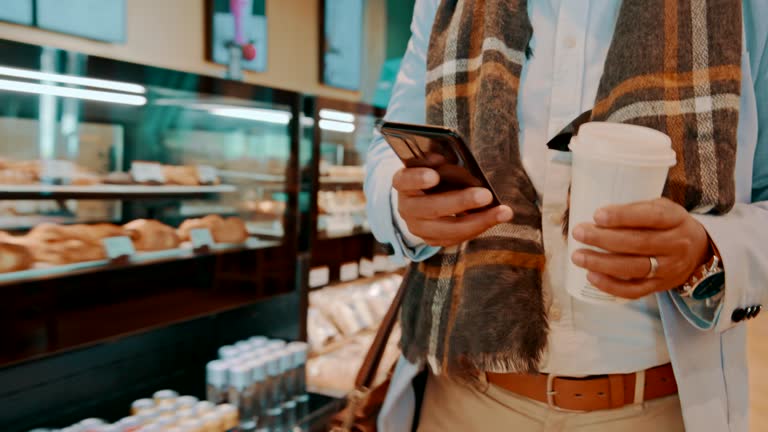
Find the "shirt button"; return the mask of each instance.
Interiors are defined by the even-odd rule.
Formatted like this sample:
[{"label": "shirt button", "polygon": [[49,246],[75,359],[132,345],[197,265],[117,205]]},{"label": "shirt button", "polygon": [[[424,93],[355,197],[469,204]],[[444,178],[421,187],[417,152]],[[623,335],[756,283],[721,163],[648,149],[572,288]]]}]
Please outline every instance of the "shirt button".
[{"label": "shirt button", "polygon": [[554,212],[549,215],[549,220],[551,224],[556,225],[560,225],[562,222],[562,215],[557,213],[558,212]]},{"label": "shirt button", "polygon": [[571,49],[575,48],[577,44],[577,42],[575,38],[573,37],[568,37],[564,40],[564,44],[566,48]]}]

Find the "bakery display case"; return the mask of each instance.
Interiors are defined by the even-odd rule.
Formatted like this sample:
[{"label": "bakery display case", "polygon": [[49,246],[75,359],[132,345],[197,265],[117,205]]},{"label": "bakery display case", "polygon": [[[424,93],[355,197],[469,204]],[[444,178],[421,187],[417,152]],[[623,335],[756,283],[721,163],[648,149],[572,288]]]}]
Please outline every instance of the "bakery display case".
[{"label": "bakery display case", "polygon": [[255,333],[295,341],[303,335],[301,304],[309,266],[313,192],[312,143],[302,125],[303,96],[293,92],[91,56],[63,50],[0,40],[0,209],[0,404],[15,410],[0,410],[0,430],[23,430],[47,424],[66,424],[95,412],[108,417],[121,414],[128,400],[158,388],[171,388],[203,397],[205,364],[216,347]]},{"label": "bakery display case", "polygon": [[320,97],[316,103],[319,147],[317,160],[319,165],[319,190],[317,198],[318,212],[318,238],[332,238],[346,236],[370,231],[365,213],[365,197],[363,191],[365,157],[369,145],[372,140],[376,125],[384,115],[384,111],[366,104],[340,101]]},{"label": "bakery display case", "polygon": [[315,135],[314,159],[317,163],[316,229],[311,250],[311,268],[308,285],[313,289],[339,282],[348,282],[361,277],[371,277],[377,272],[385,271],[390,267],[387,262],[388,248],[376,242],[368,226],[363,188],[365,157],[377,123],[384,116],[384,110],[365,104],[317,97],[314,106]]}]

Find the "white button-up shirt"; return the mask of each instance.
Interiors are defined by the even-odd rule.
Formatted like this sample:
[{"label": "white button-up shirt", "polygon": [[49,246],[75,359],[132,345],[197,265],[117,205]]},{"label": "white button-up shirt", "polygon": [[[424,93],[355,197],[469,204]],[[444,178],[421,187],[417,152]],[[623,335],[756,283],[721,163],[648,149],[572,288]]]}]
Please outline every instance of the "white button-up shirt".
[{"label": "white button-up shirt", "polygon": [[[562,271],[566,261],[564,240],[555,232],[556,216],[563,207],[569,172],[567,156],[549,152],[544,144],[557,130],[592,105],[613,30],[620,0],[528,0],[528,6],[534,30],[534,56],[522,71],[519,110],[521,129],[521,151],[525,168],[543,199],[545,248],[549,259],[545,281],[556,293],[549,315],[553,327],[545,369],[565,375],[638,369],[670,358],[675,371],[686,430],[747,432],[747,388],[744,324],[730,318],[750,307],[768,303],[768,176],[768,20],[768,2],[764,0],[743,0],[745,37],[742,68],[743,75],[736,169],[736,207],[726,216],[697,216],[720,251],[726,271],[725,298],[714,314],[694,304],[687,304],[673,293],[662,293],[614,310],[583,305],[569,299],[562,289]],[[409,237],[404,223],[398,220],[391,187],[392,175],[403,166],[380,136],[370,145],[367,163],[366,191],[370,226],[379,241],[392,244],[396,254],[420,261],[436,251]],[[426,54],[431,28],[439,0],[416,0],[412,34],[387,114],[388,120],[416,123],[425,122],[425,96]],[[415,400],[411,382],[424,364],[412,364],[401,358],[377,423],[382,432],[410,430]]]}]

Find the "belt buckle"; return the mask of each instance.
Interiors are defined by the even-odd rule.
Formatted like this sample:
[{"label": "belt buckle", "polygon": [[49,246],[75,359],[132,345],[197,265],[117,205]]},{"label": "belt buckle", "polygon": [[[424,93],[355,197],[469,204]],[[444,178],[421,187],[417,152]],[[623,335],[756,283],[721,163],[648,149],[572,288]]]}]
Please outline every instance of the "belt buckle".
[{"label": "belt buckle", "polygon": [[559,407],[555,402],[555,397],[557,393],[554,389],[554,381],[558,376],[554,374],[548,374],[547,379],[546,396],[547,394],[547,404],[550,409],[560,412],[567,413],[584,413],[589,411],[579,410],[572,410]]}]

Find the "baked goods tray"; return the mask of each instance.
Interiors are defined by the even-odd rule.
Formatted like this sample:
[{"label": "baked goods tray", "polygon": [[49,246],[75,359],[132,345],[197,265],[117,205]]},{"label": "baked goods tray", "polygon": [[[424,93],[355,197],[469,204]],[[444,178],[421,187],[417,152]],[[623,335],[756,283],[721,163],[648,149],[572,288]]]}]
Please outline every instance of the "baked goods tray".
[{"label": "baked goods tray", "polygon": [[279,241],[268,241],[251,237],[241,244],[215,244],[203,252],[194,251],[191,244],[187,242],[183,243],[180,248],[151,252],[139,252],[124,260],[119,261],[103,260],[91,261],[60,265],[53,265],[37,264],[31,269],[0,274],[0,286],[40,280],[53,279],[73,275],[77,275],[139,266],[186,259],[191,259],[196,257],[248,250],[264,249],[281,245]]},{"label": "baked goods tray", "polygon": [[33,185],[0,185],[0,199],[114,199],[119,200],[182,197],[196,197],[222,193],[232,193],[238,189],[232,185],[185,186],[165,185],[152,186],[148,185],[116,185],[108,184],[83,186],[65,185],[53,185],[35,184]]}]

